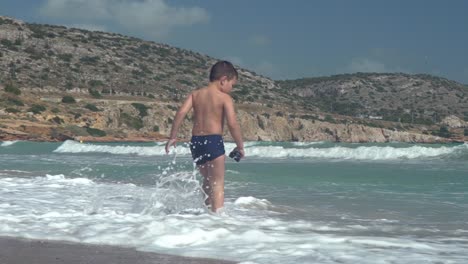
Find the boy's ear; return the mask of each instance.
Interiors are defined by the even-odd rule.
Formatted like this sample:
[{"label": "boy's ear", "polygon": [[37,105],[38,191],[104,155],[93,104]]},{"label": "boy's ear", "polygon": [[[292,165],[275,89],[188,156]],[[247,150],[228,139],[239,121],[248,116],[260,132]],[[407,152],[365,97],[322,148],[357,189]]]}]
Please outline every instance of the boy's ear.
[{"label": "boy's ear", "polygon": [[228,77],[227,76],[223,76],[218,80],[222,83],[220,84],[224,84],[224,82],[228,80]]}]

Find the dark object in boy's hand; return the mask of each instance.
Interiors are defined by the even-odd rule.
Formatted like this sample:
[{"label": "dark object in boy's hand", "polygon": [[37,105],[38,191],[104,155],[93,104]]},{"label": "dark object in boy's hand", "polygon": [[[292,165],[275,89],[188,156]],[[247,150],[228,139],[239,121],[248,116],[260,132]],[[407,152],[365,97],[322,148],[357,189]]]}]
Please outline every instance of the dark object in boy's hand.
[{"label": "dark object in boy's hand", "polygon": [[237,150],[233,150],[229,155],[229,157],[234,159],[237,162],[239,162],[241,158],[241,153]]}]

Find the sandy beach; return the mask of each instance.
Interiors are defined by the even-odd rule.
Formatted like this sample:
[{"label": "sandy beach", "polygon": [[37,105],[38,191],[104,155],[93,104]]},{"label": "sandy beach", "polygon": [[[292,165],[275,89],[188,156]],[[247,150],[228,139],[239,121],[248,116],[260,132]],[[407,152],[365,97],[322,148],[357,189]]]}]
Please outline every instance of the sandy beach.
[{"label": "sandy beach", "polygon": [[0,237],[0,263],[3,264],[97,264],[125,264],[129,263],[138,264],[170,264],[227,264],[235,262],[202,258],[193,258],[138,251],[130,248],[125,248],[100,245],[81,244],[59,241],[33,240],[8,237]]}]

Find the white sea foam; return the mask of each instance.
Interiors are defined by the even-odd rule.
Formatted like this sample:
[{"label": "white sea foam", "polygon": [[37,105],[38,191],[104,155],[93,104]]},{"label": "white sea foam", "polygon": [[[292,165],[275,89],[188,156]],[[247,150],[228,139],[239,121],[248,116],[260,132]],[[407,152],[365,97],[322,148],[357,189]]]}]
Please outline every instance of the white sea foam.
[{"label": "white sea foam", "polygon": [[90,185],[94,182],[92,180],[85,178],[74,178],[66,179],[64,175],[62,174],[56,175],[52,175],[46,174],[46,179],[53,182],[57,183],[61,183],[64,182],[70,185],[74,185],[78,184],[85,185]]},{"label": "white sea foam", "polygon": [[[280,158],[309,158],[332,159],[367,160],[386,160],[431,158],[468,151],[468,144],[456,146],[442,146],[438,147],[422,146],[401,147],[385,146],[361,146],[353,148],[349,147],[337,146],[325,148],[310,147],[304,148],[308,143],[298,144],[299,148],[291,148],[280,146],[259,146],[253,143],[246,144],[246,157]],[[145,156],[155,156],[166,155],[164,145],[160,144],[155,146],[133,146],[117,145],[83,144],[73,141],[66,141],[53,152],[66,153],[93,153],[126,154],[133,154]],[[190,155],[190,150],[187,144],[179,144],[175,150],[178,155]],[[225,143],[226,152],[230,152],[236,145],[232,143]]]},{"label": "white sea foam", "polygon": [[[98,153],[121,154],[134,154],[144,156],[162,155],[166,155],[165,149],[165,145],[161,144],[157,144],[156,146],[139,146],[117,145],[106,145],[87,143],[81,143],[74,141],[68,140],[63,143],[53,152],[66,153]],[[185,155],[190,153],[189,148],[183,144],[178,144],[175,150],[177,154]]]},{"label": "white sea foam", "polygon": [[155,187],[144,187],[131,184],[102,183],[83,178],[70,178],[63,174],[23,178],[0,178],[0,236],[15,236],[42,239],[51,239],[136,247],[142,250],[170,253],[191,256],[221,258],[250,263],[370,263],[382,262],[415,263],[422,259],[432,262],[464,263],[456,260],[468,257],[464,241],[453,240],[449,243],[441,243],[445,237],[416,237],[406,236],[350,235],[346,233],[346,227],[339,229],[322,222],[315,223],[303,220],[283,220],[266,214],[274,204],[267,200],[250,196],[226,201],[227,215],[223,216],[187,210],[203,208],[199,188],[191,172],[169,173],[160,179]]},{"label": "white sea foam", "polygon": [[378,146],[373,146],[369,147],[363,146],[353,148],[338,146],[327,148],[310,148],[302,149],[286,148],[279,146],[265,146],[261,147],[257,147],[246,150],[246,155],[270,158],[314,158],[337,159],[375,160],[414,159],[436,157],[453,153],[467,147],[460,146],[456,147],[432,147],[416,146],[401,148],[386,146],[382,147]]},{"label": "white sea foam", "polygon": [[1,147],[5,147],[13,145],[18,142],[20,142],[16,140],[14,141],[3,141],[0,145]]},{"label": "white sea foam", "polygon": [[272,205],[268,200],[264,199],[258,199],[254,197],[250,196],[248,197],[239,197],[234,203],[236,206],[245,208],[256,209],[263,209],[265,210],[272,207]]},{"label": "white sea foam", "polygon": [[306,146],[317,145],[325,143],[322,141],[316,141],[318,142],[292,142],[292,145],[297,146]]}]

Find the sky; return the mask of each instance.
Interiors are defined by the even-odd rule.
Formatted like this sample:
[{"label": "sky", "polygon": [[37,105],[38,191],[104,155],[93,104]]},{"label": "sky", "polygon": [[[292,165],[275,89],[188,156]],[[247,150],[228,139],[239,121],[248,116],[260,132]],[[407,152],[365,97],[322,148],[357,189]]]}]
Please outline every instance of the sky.
[{"label": "sky", "polygon": [[115,32],[194,51],[216,58],[230,60],[235,64],[276,80],[293,79],[359,72],[402,72],[412,74],[426,73],[468,84],[468,1],[460,0],[443,1],[427,0],[282,0],[239,0],[233,1],[213,0],[22,0],[0,0],[0,15],[8,16],[35,23],[56,24],[93,30]]}]

